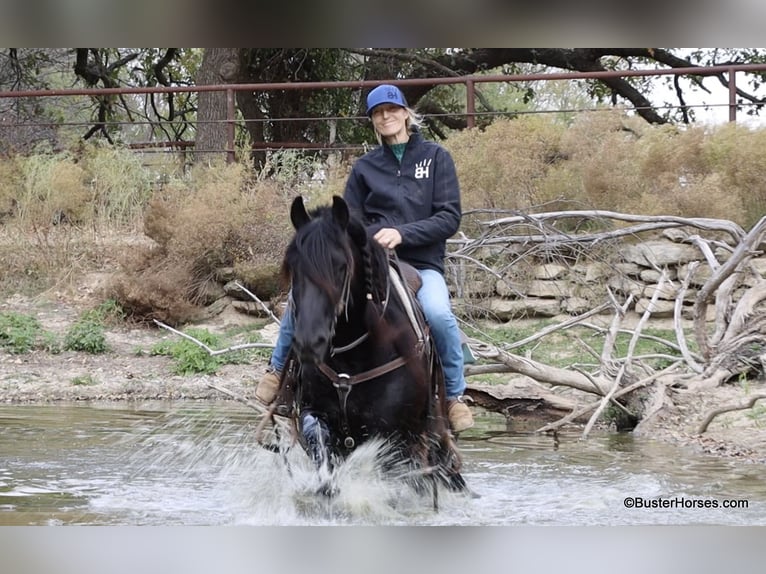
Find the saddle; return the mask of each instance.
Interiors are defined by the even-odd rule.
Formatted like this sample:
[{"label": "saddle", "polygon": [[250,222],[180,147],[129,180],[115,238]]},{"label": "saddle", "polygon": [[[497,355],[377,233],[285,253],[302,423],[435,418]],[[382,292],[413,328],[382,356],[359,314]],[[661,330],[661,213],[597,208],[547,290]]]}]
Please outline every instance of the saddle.
[{"label": "saddle", "polygon": [[396,268],[398,264],[398,270],[400,275],[413,294],[418,292],[422,285],[422,279],[417,269],[405,262],[401,261],[391,264]]}]

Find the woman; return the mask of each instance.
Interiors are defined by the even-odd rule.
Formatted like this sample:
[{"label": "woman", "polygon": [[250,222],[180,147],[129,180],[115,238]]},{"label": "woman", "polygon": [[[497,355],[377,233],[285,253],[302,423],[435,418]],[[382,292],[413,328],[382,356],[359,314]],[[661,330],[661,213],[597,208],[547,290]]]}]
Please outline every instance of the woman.
[{"label": "woman", "polygon": [[[457,232],[461,219],[460,192],[454,163],[448,152],[438,144],[424,140],[419,131],[422,119],[408,106],[400,88],[383,83],[367,95],[367,110],[380,145],[357,160],[347,181],[343,197],[350,206],[362,213],[368,226],[368,233],[383,247],[396,250],[398,257],[419,270],[423,285],[417,293],[443,365],[448,406],[448,418],[453,432],[459,432],[474,425],[471,410],[461,401],[465,386],[463,355],[459,329],[449,301],[449,294],[443,273],[447,239]],[[274,400],[279,386],[279,375],[286,361],[293,335],[293,318],[289,306],[280,325],[280,333],[270,363],[271,370],[260,380],[255,397],[267,405]]]}]

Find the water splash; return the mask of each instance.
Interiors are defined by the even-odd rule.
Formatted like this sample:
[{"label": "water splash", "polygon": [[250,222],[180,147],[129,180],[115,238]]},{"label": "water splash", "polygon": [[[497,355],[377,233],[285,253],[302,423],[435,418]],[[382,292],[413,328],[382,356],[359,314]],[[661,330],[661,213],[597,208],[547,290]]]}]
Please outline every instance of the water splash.
[{"label": "water splash", "polygon": [[[330,473],[317,471],[305,453],[283,432],[280,453],[273,453],[259,446],[253,438],[258,421],[241,421],[227,413],[225,417],[194,411],[174,413],[159,424],[149,425],[124,441],[132,441],[132,452],[126,461],[124,475],[116,489],[91,501],[91,506],[132,523],[235,524],[270,525],[337,524],[410,524],[414,516],[431,513],[431,498],[418,493],[403,478],[409,469],[395,463],[392,448],[382,441],[372,441],[360,447]],[[331,484],[336,495],[329,497],[317,493],[322,484]]]}]

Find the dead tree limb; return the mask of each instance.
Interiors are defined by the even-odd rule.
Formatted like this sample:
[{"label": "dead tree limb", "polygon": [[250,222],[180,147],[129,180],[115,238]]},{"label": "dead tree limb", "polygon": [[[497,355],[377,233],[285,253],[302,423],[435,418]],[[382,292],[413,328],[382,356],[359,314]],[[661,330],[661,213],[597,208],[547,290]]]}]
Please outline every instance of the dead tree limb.
[{"label": "dead tree limb", "polygon": [[504,348],[508,350],[523,346],[558,331],[565,330],[573,326],[580,324],[584,319],[600,313],[611,307],[611,303],[604,303],[587,312],[575,317],[573,317],[561,323],[549,326],[539,331],[533,335],[518,341],[505,345]]},{"label": "dead tree limb", "polygon": [[697,434],[701,434],[705,433],[708,427],[715,417],[725,413],[730,412],[749,409],[753,407],[758,400],[766,399],[766,394],[758,394],[751,397],[746,401],[742,403],[726,405],[710,411],[705,417],[697,430]]},{"label": "dead tree limb", "polygon": [[[545,425],[534,432],[540,433],[555,430],[565,425],[590,412],[601,404],[601,399],[583,407],[573,412],[559,420]],[[662,370],[655,373],[648,377],[621,389],[612,395],[612,399],[616,399],[622,396],[654,382],[658,378],[670,373],[680,365],[682,361],[678,361]]]},{"label": "dead tree limb", "polygon": [[227,388],[217,384],[207,381],[207,386],[255,410],[258,414],[263,415],[267,414],[268,408],[256,402],[251,401],[239,394],[234,392]]},{"label": "dead tree limb", "polygon": [[155,319],[154,324],[192,342],[206,351],[212,356],[222,355],[226,353],[255,348],[272,348],[275,346],[270,343],[249,343],[236,345],[222,349],[216,350],[213,349],[201,341],[192,336],[175,329]]},{"label": "dead tree limb", "polygon": [[[602,371],[609,373],[612,369],[614,364],[612,360],[614,347],[619,329],[621,323],[624,317],[626,312],[633,300],[632,293],[621,307],[615,304],[616,311],[606,335],[601,355],[601,359]],[[611,299],[614,300],[613,294],[608,290]]]},{"label": "dead tree limb", "polygon": [[636,345],[639,339],[639,335],[649,318],[656,304],[663,287],[667,280],[667,270],[663,270],[654,293],[646,310],[642,316],[629,343],[625,361],[620,368],[614,382],[608,392],[603,398],[586,425],[582,434],[582,439],[586,439],[595,423],[614,394],[621,383],[625,374],[630,368]]},{"label": "dead tree limb", "polygon": [[249,296],[266,311],[272,320],[278,324],[280,323],[280,321],[267,305],[262,302],[257,296],[245,287],[238,282],[234,282],[236,286],[241,289]]},{"label": "dead tree limb", "polygon": [[713,295],[722,283],[731,276],[745,259],[751,256],[755,246],[759,243],[766,226],[766,216],[764,216],[741,240],[729,259],[715,271],[702,287],[695,298],[693,315],[694,319],[694,330],[696,339],[703,356],[708,359],[711,357],[711,347],[706,335],[705,324],[707,306]]},{"label": "dead tree limb", "polygon": [[691,279],[699,266],[699,262],[693,262],[689,265],[687,273],[683,280],[680,288],[674,303],[674,328],[680,352],[686,363],[694,372],[701,373],[704,371],[704,367],[693,358],[688,346],[681,322],[681,314],[684,297],[688,289]]},{"label": "dead tree limb", "polygon": [[[536,381],[566,386],[590,393],[594,393],[593,382],[581,374],[568,369],[560,368],[543,364],[536,361],[506,352],[491,345],[488,350],[478,351],[479,357],[498,360],[508,367],[510,371],[528,376]],[[607,392],[607,382],[595,379],[598,393],[602,395]]]},{"label": "dead tree limb", "polygon": [[[631,226],[610,232],[579,235],[575,237],[587,242],[617,237],[622,237],[653,230],[682,227],[690,227],[710,231],[721,231],[727,233],[735,243],[740,242],[745,235],[745,231],[738,225],[730,221],[707,218],[687,218],[672,216],[646,216],[629,214],[600,210],[583,210],[581,211],[563,211],[534,214],[516,215],[488,221],[482,224],[488,227],[495,227],[512,224],[519,224],[571,218],[582,219],[611,219],[621,221],[642,223],[643,225]],[[559,239],[571,241],[573,237],[561,235]]]}]

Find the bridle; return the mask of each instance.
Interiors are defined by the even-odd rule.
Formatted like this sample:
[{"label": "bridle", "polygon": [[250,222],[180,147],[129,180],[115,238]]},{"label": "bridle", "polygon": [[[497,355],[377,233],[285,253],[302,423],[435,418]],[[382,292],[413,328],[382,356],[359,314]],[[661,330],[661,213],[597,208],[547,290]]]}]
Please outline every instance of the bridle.
[{"label": "bridle", "polygon": [[[379,378],[402,367],[415,357],[420,357],[424,351],[427,334],[416,321],[412,308],[413,303],[410,295],[403,284],[396,270],[389,265],[389,271],[386,283],[386,297],[381,301],[382,307],[381,316],[385,314],[391,298],[391,290],[392,286],[406,308],[408,316],[418,337],[416,353],[406,357],[401,355],[381,365],[357,374],[339,373],[333,369],[324,361],[316,365],[317,369],[330,381],[337,391],[340,407],[341,429],[346,436],[343,444],[349,449],[354,447],[354,440],[350,435],[350,430],[347,413],[347,403],[348,397],[353,387],[358,384]],[[351,274],[349,270],[344,279],[342,295],[336,308],[335,322],[344,313],[348,321],[350,296]],[[330,353],[331,357],[351,350],[357,347],[369,337],[369,329],[351,343],[340,347],[332,347]],[[365,297],[369,304],[373,299],[373,293],[367,293]]]}]

